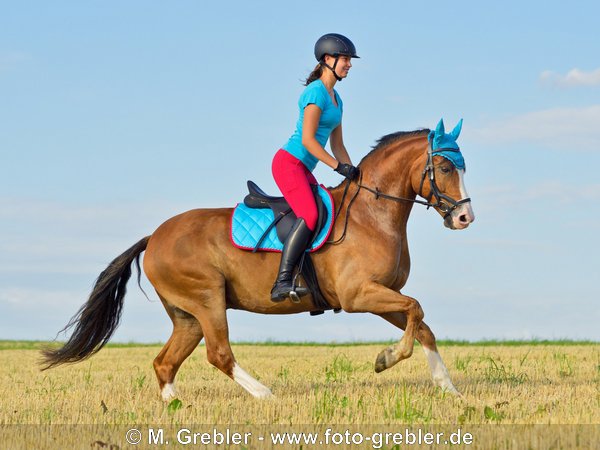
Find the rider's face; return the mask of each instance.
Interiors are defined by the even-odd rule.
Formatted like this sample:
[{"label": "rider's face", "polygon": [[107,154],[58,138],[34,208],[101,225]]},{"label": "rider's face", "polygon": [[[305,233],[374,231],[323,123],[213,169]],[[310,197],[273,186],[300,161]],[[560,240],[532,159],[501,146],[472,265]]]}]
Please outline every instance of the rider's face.
[{"label": "rider's face", "polygon": [[[335,70],[336,74],[341,78],[347,78],[349,71],[352,66],[351,61],[351,57],[342,55],[338,56],[338,61]],[[331,68],[335,63],[335,57],[326,55],[326,62]]]}]

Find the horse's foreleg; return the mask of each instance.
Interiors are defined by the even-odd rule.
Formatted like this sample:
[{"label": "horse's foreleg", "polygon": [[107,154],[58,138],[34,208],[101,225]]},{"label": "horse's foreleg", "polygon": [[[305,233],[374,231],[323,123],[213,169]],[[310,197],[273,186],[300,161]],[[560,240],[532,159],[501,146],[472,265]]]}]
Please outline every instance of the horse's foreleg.
[{"label": "horse's foreleg", "polygon": [[411,356],[414,348],[414,341],[424,315],[423,311],[418,301],[374,282],[370,282],[362,287],[356,295],[342,303],[343,309],[348,312],[369,312],[380,315],[390,313],[403,313],[405,317],[405,333],[397,344],[390,346],[381,352],[376,359],[375,371],[380,372]]},{"label": "horse's foreleg", "polygon": [[203,337],[202,329],[199,322],[191,315],[170,306],[161,298],[173,323],[173,331],[171,336],[161,351],[154,360],[154,369],[158,380],[162,398],[164,401],[168,401],[176,396],[174,382],[177,371],[183,362],[193,351],[197,346]]},{"label": "horse's foreleg", "polygon": [[[451,380],[447,369],[437,349],[436,339],[430,328],[423,322],[421,322],[416,337],[422,346],[430,368],[434,384],[445,391],[456,395],[460,395]],[[403,330],[406,328],[406,316],[401,313],[386,313],[379,316]]]}]

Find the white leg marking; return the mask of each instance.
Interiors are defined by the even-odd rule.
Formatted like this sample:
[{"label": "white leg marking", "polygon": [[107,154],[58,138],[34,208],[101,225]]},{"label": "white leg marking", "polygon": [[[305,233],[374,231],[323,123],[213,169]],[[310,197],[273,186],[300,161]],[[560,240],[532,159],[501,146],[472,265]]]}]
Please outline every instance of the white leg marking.
[{"label": "white leg marking", "polygon": [[273,396],[270,389],[260,383],[239,366],[236,362],[235,362],[232,373],[234,380],[255,397],[262,399],[274,397]]},{"label": "white leg marking", "polygon": [[166,383],[163,388],[161,392],[162,399],[165,401],[169,401],[174,398],[176,397],[176,393],[174,384],[172,383]]},{"label": "white leg marking", "polygon": [[443,362],[438,352],[430,350],[425,347],[423,347],[431,371],[434,384],[439,387],[448,392],[457,395],[461,395],[453,385],[446,367]]}]

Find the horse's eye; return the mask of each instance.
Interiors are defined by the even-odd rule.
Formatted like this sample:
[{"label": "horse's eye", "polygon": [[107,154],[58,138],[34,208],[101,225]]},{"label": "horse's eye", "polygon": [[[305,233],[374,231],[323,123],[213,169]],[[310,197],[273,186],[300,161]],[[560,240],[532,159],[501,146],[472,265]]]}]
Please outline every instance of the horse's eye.
[{"label": "horse's eye", "polygon": [[451,172],[451,168],[448,166],[442,166],[440,169],[440,170],[443,174],[447,174]]}]

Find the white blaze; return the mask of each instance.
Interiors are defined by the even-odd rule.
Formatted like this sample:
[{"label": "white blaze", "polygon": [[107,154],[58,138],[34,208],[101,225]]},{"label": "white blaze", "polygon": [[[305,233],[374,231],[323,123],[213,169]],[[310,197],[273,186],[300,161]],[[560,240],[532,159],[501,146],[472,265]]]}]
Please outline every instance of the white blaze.
[{"label": "white blaze", "polygon": [[[475,218],[470,201],[466,203],[461,205],[452,215],[453,219],[462,215],[466,216],[468,223],[473,222]],[[468,198],[469,196],[466,189],[464,181],[464,170],[457,170],[459,177],[459,186],[461,198],[460,200]]]},{"label": "white blaze", "polygon": [[467,198],[468,196],[464,182],[464,173],[465,173],[464,169],[460,169],[457,171],[459,175],[459,185],[461,197],[461,199]]}]

